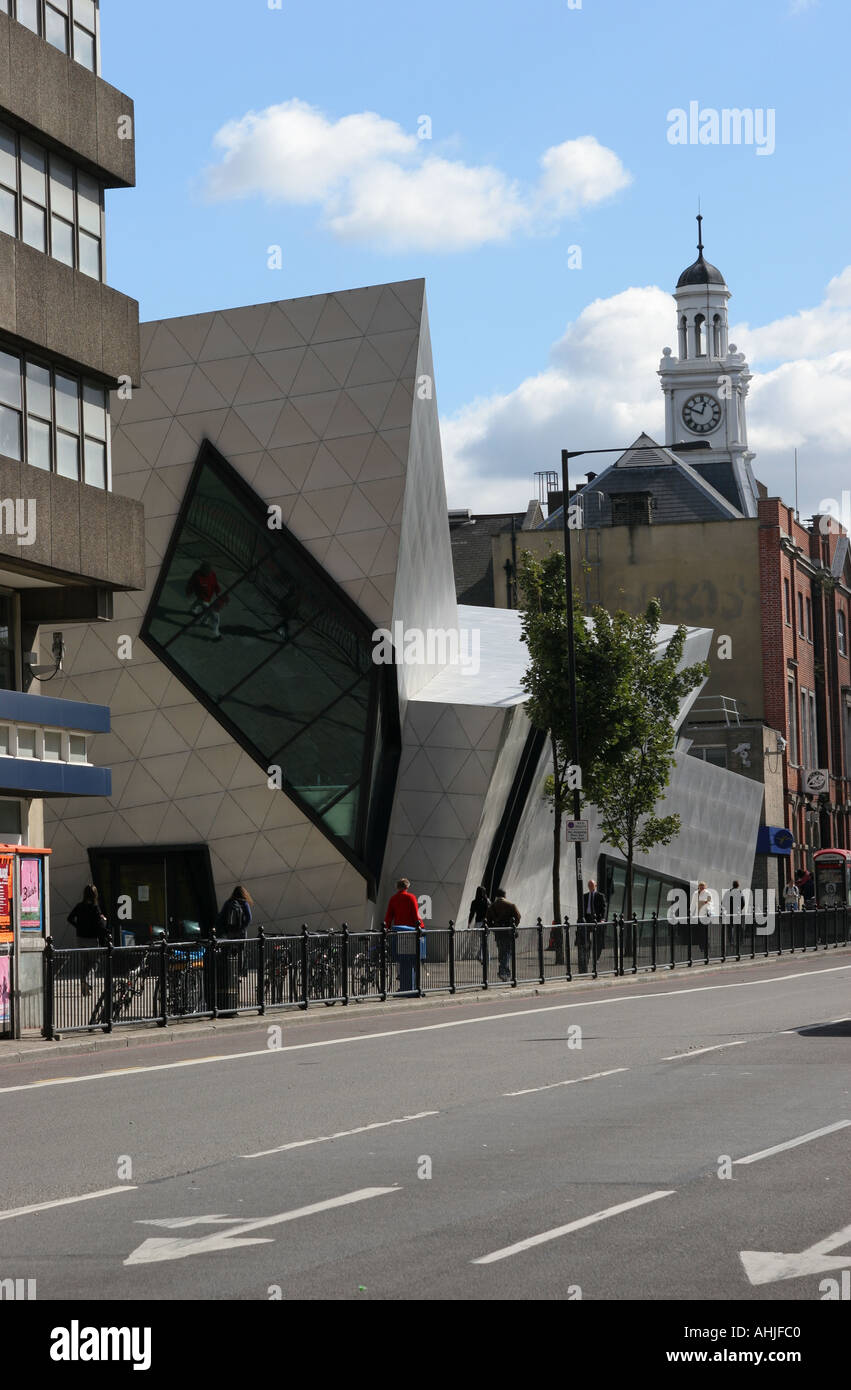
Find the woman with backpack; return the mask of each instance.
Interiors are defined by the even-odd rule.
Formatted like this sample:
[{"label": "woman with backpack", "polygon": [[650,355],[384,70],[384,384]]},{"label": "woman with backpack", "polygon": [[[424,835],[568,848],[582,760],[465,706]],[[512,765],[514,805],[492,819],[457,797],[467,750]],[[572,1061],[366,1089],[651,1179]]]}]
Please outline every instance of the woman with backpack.
[{"label": "woman with backpack", "polygon": [[251,922],[253,901],[247,889],[241,885],[237,885],[221,909],[216,920],[216,930],[220,938],[240,942],[238,950],[239,962],[239,972],[242,977],[246,974],[244,943],[248,927]]},{"label": "woman with backpack", "polygon": [[[107,919],[101,910],[96,886],[90,884],[85,887],[81,901],[73,908],[67,919],[68,923],[75,928],[77,935],[77,948],[84,949],[106,946],[110,938],[110,932]],[[88,955],[80,957],[80,973],[82,994],[87,997],[91,992],[91,978],[95,970],[97,958]]]}]

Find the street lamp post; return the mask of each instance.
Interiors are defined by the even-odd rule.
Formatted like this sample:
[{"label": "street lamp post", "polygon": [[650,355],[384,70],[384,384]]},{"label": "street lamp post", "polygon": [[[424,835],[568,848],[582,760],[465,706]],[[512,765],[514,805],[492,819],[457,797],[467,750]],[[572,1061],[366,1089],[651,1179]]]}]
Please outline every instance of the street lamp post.
[{"label": "street lamp post", "polygon": [[[565,570],[566,621],[568,649],[568,676],[573,746],[573,766],[578,769],[580,765],[575,657],[575,633],[573,603],[571,528],[569,521],[569,465],[572,458],[595,454],[653,451],[663,448],[675,453],[709,450],[711,446],[708,440],[693,440],[665,446],[655,445],[570,451],[565,448],[561,452],[563,536],[564,540]],[[581,844],[578,840],[574,841],[576,882],[578,971],[583,974],[587,964],[587,929],[581,926],[583,894],[583,873]],[[578,821],[581,815],[581,790],[576,784],[573,790],[574,819]]]}]

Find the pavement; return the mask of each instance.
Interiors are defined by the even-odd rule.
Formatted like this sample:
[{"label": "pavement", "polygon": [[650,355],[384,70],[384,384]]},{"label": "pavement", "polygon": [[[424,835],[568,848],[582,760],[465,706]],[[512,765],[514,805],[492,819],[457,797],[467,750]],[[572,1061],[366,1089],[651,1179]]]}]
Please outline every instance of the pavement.
[{"label": "pavement", "polygon": [[110,1039],[27,1045],[0,1052],[0,1095],[6,1159],[0,1229],[0,1278],[36,1279],[39,1299],[95,1300],[448,1299],[811,1301],[837,1296],[851,1278],[851,1067],[851,951],[839,951],[529,990],[223,1021]]}]

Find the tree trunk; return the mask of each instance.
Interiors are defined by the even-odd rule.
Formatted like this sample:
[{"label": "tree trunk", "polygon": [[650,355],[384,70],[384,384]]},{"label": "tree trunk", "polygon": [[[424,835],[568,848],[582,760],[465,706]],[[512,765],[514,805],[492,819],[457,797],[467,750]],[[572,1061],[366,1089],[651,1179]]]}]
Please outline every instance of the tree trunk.
[{"label": "tree trunk", "polygon": [[553,893],[553,921],[557,924],[561,924],[560,877],[560,843],[562,819],[561,794],[561,787],[558,775],[558,750],[555,737],[551,732],[551,749],[553,764],[554,790],[554,799],[553,808],[554,812],[552,881]]},{"label": "tree trunk", "polygon": [[627,843],[626,879],[625,890],[624,917],[629,921],[632,916],[633,884],[633,869],[634,849],[631,837]]}]

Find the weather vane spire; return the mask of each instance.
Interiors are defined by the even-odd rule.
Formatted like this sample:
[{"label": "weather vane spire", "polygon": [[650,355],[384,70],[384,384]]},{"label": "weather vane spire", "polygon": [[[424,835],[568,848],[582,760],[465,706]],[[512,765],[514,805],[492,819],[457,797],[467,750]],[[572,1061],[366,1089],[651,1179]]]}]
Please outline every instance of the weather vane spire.
[{"label": "weather vane spire", "polygon": [[698,247],[699,257],[702,258],[703,256],[704,247],[702,239],[702,225],[703,217],[701,212],[699,211],[697,215],[698,231],[699,236]]}]

